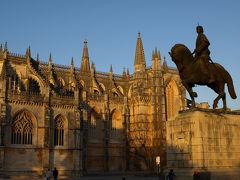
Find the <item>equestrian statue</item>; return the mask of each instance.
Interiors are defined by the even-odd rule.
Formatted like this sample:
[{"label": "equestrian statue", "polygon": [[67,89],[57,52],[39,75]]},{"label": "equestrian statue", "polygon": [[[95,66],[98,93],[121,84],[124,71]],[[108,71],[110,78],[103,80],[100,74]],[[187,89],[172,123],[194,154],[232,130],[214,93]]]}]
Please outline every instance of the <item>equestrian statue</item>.
[{"label": "equestrian statue", "polygon": [[[215,91],[218,95],[216,99],[214,100],[213,105],[213,109],[217,108],[218,101],[222,98],[223,104],[223,109],[227,110],[226,99],[226,95],[224,90],[225,84],[227,84],[228,90],[231,98],[236,99],[237,97],[234,88],[233,82],[231,76],[221,65],[217,63],[213,63],[210,57],[210,52],[208,48],[210,44],[207,38],[203,33],[203,27],[198,25],[196,29],[198,36],[196,40],[196,47],[193,53],[183,44],[178,44],[174,45],[169,53],[173,61],[177,66],[182,83],[188,92],[191,98],[192,102],[192,108],[195,107],[195,102],[194,98],[197,97],[197,93],[191,89],[196,85],[205,85],[209,87]],[[195,54],[195,56],[192,55]]]}]

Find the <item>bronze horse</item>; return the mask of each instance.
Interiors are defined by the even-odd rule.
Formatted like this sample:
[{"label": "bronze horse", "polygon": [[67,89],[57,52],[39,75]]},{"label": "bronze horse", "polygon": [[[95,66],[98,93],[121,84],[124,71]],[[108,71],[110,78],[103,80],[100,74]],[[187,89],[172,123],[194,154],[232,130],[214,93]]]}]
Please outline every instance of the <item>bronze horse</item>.
[{"label": "bronze horse", "polygon": [[208,82],[209,80],[209,76],[205,74],[204,73],[203,69],[205,66],[201,63],[204,63],[200,60],[195,60],[192,54],[188,48],[185,45],[181,44],[178,44],[174,45],[169,53],[172,59],[172,60],[176,65],[177,66],[182,83],[187,90],[191,98],[192,102],[192,107],[195,107],[195,102],[194,98],[197,97],[197,93],[192,90],[192,89],[195,85],[205,85],[209,87],[215,91],[218,95],[216,99],[214,100],[213,105],[213,109],[217,108],[218,101],[222,98],[223,102],[223,109],[227,110],[226,99],[226,95],[224,89],[225,84],[227,84],[229,93],[231,97],[231,98],[236,99],[237,97],[234,88],[233,82],[231,76],[220,64],[214,63],[210,63],[209,68],[213,74],[214,78],[214,82],[210,83]]}]

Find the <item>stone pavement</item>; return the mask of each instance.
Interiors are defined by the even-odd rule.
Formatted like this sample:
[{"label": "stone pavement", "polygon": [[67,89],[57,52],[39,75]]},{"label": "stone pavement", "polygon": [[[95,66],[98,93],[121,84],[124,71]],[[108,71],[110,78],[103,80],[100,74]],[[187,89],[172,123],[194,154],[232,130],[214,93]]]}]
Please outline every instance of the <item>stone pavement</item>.
[{"label": "stone pavement", "polygon": [[[123,180],[123,177],[125,177],[125,180],[158,180],[158,177],[156,176],[147,177],[141,176],[129,176],[131,175],[124,176],[120,175],[122,176],[101,176],[89,177],[73,178],[69,179],[63,178],[59,178],[59,180]],[[16,179],[0,179],[1,180],[45,180],[45,178],[33,179],[18,179],[14,178]],[[53,178],[50,179],[53,180]]]}]

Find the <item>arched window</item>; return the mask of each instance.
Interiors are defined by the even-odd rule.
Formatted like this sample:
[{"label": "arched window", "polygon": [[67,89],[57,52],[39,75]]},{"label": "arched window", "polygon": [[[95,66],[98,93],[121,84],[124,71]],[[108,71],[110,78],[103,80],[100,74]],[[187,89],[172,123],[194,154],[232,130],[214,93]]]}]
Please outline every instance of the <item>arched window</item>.
[{"label": "arched window", "polygon": [[114,130],[118,129],[122,129],[122,125],[121,114],[118,110],[114,110],[112,113],[111,120],[111,129]]},{"label": "arched window", "polygon": [[91,113],[90,124],[89,123],[90,127],[91,128],[96,128],[97,119],[96,115],[97,116],[96,112],[92,111]]},{"label": "arched window", "polygon": [[64,144],[64,120],[62,116],[57,116],[55,120],[54,133],[54,145],[57,146],[63,146]]},{"label": "arched window", "polygon": [[32,144],[33,128],[33,124],[29,114],[25,111],[22,111],[17,114],[14,119],[12,125],[11,143],[14,144]]}]

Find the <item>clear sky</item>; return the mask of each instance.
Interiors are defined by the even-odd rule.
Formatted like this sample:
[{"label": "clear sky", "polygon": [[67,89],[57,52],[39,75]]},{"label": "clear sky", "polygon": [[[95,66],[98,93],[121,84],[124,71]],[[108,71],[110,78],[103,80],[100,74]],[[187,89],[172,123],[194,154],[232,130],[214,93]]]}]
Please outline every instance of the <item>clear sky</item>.
[{"label": "clear sky", "polygon": [[[177,43],[185,44],[190,50],[194,51],[196,36],[195,28],[198,23],[204,27],[204,32],[211,44],[209,48],[211,52],[211,56],[212,60],[222,65],[229,71],[233,78],[237,95],[240,99],[240,86],[239,82],[240,74],[240,4],[240,0],[203,0],[199,1],[191,0],[37,0],[2,0],[0,11],[1,17],[0,24],[0,43],[8,42],[9,50],[14,53],[25,54],[26,48],[30,45],[33,58],[39,52],[41,61],[48,61],[49,53],[52,52],[53,63],[69,65],[72,56],[74,58],[75,66],[79,68],[82,54],[83,42],[86,38],[88,42],[90,60],[95,62],[97,71],[103,71],[108,72],[112,63],[114,73],[121,74],[124,67],[128,67],[131,73],[133,73],[133,67],[137,36],[138,31],[140,30],[146,57],[147,65],[151,65],[151,52],[156,46],[160,51],[161,55],[166,57],[169,66],[175,67],[168,54],[172,46]],[[197,87],[196,90],[200,96],[195,101],[202,102],[208,101],[212,106],[212,101],[216,94],[206,87]],[[228,106],[233,109],[240,109],[239,99],[232,101],[228,94],[227,99]]]}]

